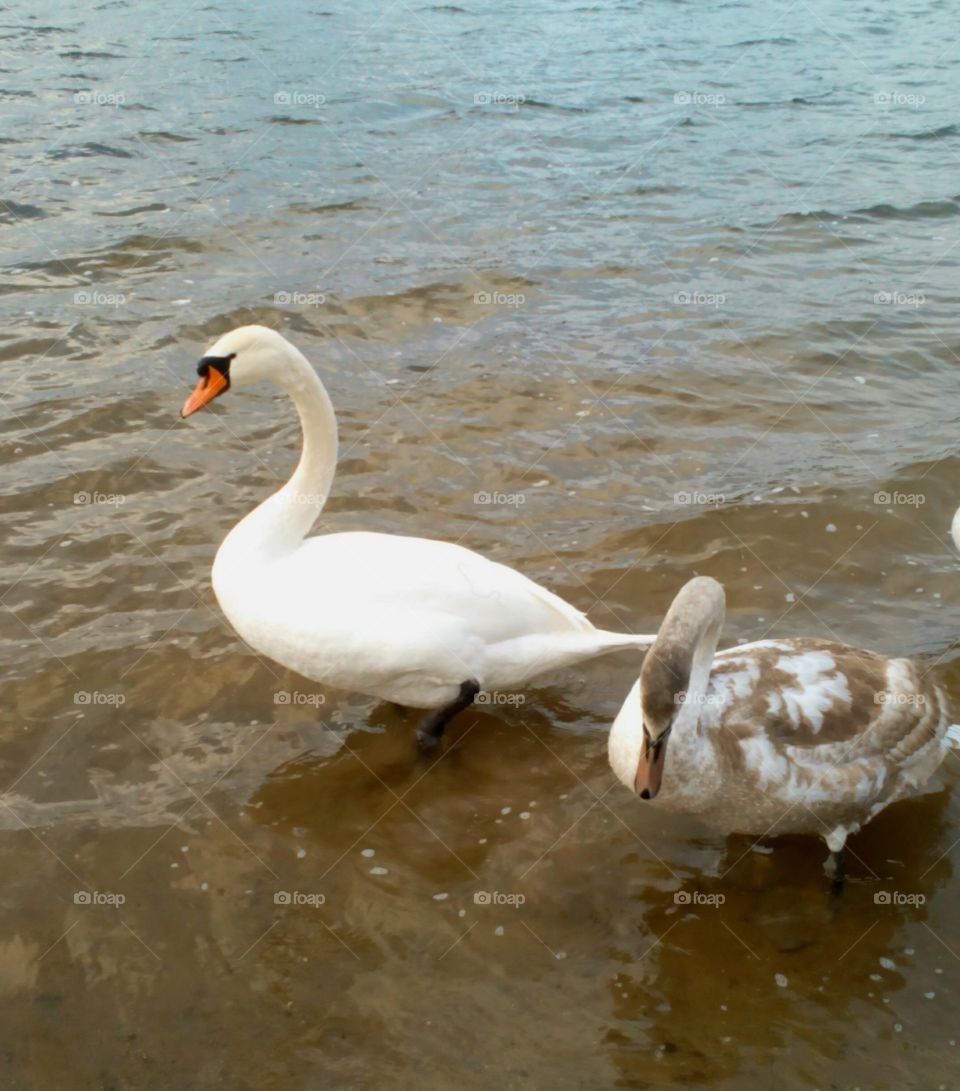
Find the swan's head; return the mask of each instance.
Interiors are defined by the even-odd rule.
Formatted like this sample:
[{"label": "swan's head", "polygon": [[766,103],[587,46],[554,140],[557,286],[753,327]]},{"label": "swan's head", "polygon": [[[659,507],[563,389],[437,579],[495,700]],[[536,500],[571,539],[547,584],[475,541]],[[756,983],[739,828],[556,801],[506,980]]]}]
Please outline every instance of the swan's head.
[{"label": "swan's head", "polygon": [[292,345],[277,331],[259,325],[251,325],[234,329],[220,337],[206,352],[197,365],[198,382],[181,409],[181,417],[186,418],[234,386],[249,385],[266,379],[283,380],[284,359],[297,354]]},{"label": "swan's head", "polygon": [[673,601],[658,632],[657,638],[645,657],[640,675],[639,690],[642,737],[636,740],[638,754],[633,788],[642,799],[653,799],[660,790],[669,736],[682,714],[688,726],[697,722],[724,614],[725,595],[721,584],[709,577],[695,577],[682,588]]}]

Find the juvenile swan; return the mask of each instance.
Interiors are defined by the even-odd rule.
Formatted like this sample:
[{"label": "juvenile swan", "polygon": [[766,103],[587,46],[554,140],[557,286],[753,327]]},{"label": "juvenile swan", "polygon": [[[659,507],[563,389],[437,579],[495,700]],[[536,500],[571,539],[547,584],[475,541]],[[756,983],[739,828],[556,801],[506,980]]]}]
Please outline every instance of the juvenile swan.
[{"label": "juvenile swan", "polygon": [[609,760],[618,779],[639,796],[675,810],[694,814],[724,832],[757,835],[808,833],[825,837],[835,877],[842,878],[844,840],[889,804],[922,788],[960,737],[960,729],[951,723],[945,694],[910,659],[890,658],[837,643],[811,639],[765,640],[715,652],[726,609],[723,587],[710,577],[694,577],[675,597],[609,736]]}]

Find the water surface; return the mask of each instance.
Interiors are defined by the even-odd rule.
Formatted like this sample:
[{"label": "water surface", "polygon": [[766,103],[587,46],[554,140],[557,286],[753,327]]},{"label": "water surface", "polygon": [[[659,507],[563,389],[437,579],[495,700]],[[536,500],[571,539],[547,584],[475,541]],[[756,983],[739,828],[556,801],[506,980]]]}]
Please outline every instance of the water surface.
[{"label": "water surface", "polygon": [[0,12],[2,315],[6,487],[0,565],[4,579],[0,953],[3,1088],[631,1087],[956,1087],[960,950],[956,757],[926,797],[894,806],[850,843],[853,880],[839,903],[825,889],[822,844],[800,838],[753,845],[643,806],[612,781],[605,734],[640,665],[624,653],[545,680],[519,704],[481,707],[457,720],[435,765],[416,760],[410,716],[358,696],[325,691],[248,652],[223,622],[209,587],[209,563],[223,534],[292,469],[300,442],[291,408],[271,390],[238,395],[185,424],[176,417],[198,356],[222,330],[253,320],[282,329],[315,363],[338,409],[343,449],[334,494],[319,529],[370,528],[459,540],[544,582],[605,627],[651,631],[680,584],[696,572],[722,579],[728,595],[727,641],[810,634],[916,657],[956,694],[960,681],[956,635],[957,561],[946,531],[960,494],[956,448],[959,89],[955,15],[947,3],[851,4],[490,2],[486,3],[57,4],[36,0]]}]

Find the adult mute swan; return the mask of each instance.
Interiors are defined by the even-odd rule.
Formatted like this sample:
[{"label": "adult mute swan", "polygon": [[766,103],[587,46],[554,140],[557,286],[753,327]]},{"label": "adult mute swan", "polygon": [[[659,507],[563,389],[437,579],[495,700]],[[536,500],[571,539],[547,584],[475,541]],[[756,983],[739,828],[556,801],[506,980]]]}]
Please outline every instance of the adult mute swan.
[{"label": "adult mute swan", "polygon": [[816,639],[765,640],[715,652],[725,613],[724,588],[710,577],[696,577],[683,586],[671,604],[634,685],[611,728],[608,747],[610,763],[618,779],[637,794],[675,810],[694,814],[724,832],[763,835],[810,832],[825,837],[836,882],[842,881],[844,840],[890,803],[922,788],[953,746],[960,744],[960,729],[952,724],[944,692],[913,662]]},{"label": "adult mute swan", "polygon": [[519,573],[456,544],[429,539],[368,532],[345,532],[306,537],[324,506],[334,475],[337,456],[337,428],[333,408],[321,380],[303,355],[278,332],[256,325],[238,328],[222,336],[198,363],[199,381],[180,412],[186,418],[230,389],[269,379],[291,396],[303,427],[303,450],[293,477],[230,530],[215,556],[211,582],[222,610],[240,636],[257,651],[319,683],[356,691],[413,708],[433,710],[421,723],[417,736],[425,747],[437,743],[448,720],[471,703],[481,690],[513,690],[539,675],[612,650],[649,647],[654,637],[608,632],[595,628],[583,613]]}]

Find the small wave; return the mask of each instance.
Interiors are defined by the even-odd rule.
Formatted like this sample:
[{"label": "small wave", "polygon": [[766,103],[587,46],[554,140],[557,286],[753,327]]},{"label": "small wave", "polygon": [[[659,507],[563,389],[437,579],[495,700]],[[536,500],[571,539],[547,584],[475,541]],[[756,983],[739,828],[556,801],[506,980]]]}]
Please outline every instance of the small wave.
[{"label": "small wave", "polygon": [[215,127],[202,127],[200,131],[217,136],[222,136],[237,135],[249,132],[249,128],[240,126],[233,127],[213,126]]},{"label": "small wave", "polygon": [[65,272],[76,267],[100,270],[115,270],[136,269],[139,275],[154,268],[174,269],[181,253],[206,254],[218,252],[217,244],[209,238],[192,238],[183,235],[167,234],[137,234],[129,236],[114,244],[100,249],[23,263],[21,267],[25,273],[43,274],[72,288],[77,287],[73,280],[65,277]]},{"label": "small wave", "polygon": [[101,51],[87,51],[76,49],[58,53],[61,58],[72,60],[124,59],[124,55]]},{"label": "small wave", "polygon": [[828,91],[819,95],[805,96],[794,96],[789,99],[761,100],[741,102],[740,106],[747,109],[754,108],[781,107],[793,105],[820,106],[824,104],[824,100],[830,98],[834,91]]},{"label": "small wave", "polygon": [[548,110],[553,110],[563,112],[584,114],[589,112],[588,108],[579,106],[572,106],[546,102],[541,100],[527,98],[520,105],[523,109],[530,108]]},{"label": "small wave", "polygon": [[316,205],[296,204],[289,206],[290,211],[302,214],[328,214],[349,211],[365,210],[369,206],[359,201],[348,201],[344,202]]},{"label": "small wave", "polygon": [[272,123],[283,125],[291,125],[295,126],[306,125],[310,125],[319,123],[319,119],[303,117],[293,117],[282,115],[274,115],[267,119]]},{"label": "small wave", "polygon": [[940,139],[960,134],[960,127],[956,124],[948,124],[931,130],[924,130],[912,133],[893,133],[885,134],[886,139],[922,141]]},{"label": "small wave", "polygon": [[651,196],[670,195],[682,192],[681,187],[665,185],[655,185],[645,186],[641,185],[631,189],[630,194],[638,196]]},{"label": "small wave", "polygon": [[901,207],[886,203],[874,205],[843,212],[827,209],[820,209],[785,213],[775,220],[758,223],[756,226],[767,228],[780,225],[803,224],[811,222],[839,221],[901,220],[943,219],[951,217],[960,213],[960,197],[952,197],[947,199],[922,201],[908,207]]},{"label": "small wave", "polygon": [[762,38],[750,39],[730,44],[724,48],[731,49],[761,45],[765,44],[780,45],[787,45],[796,44],[796,39],[789,37],[770,37],[768,38]]},{"label": "small wave", "polygon": [[86,142],[79,145],[72,145],[54,152],[50,153],[50,157],[56,160],[102,156],[117,158],[130,159],[135,157],[130,153],[118,148],[95,142]]},{"label": "small wave", "polygon": [[114,218],[132,216],[150,212],[165,212],[169,210],[169,206],[163,203],[152,203],[114,211],[97,211],[93,213],[95,216]]},{"label": "small wave", "polygon": [[160,130],[155,131],[148,130],[139,132],[139,137],[144,140],[163,143],[168,142],[176,143],[193,142],[195,138],[184,136],[166,131]]},{"label": "small wave", "polygon": [[888,220],[942,219],[957,215],[960,210],[960,198],[952,197],[947,199],[922,201],[908,207],[900,207],[885,203],[879,204],[855,211],[852,215],[871,219]]},{"label": "small wave", "polygon": [[0,198],[0,222],[12,223],[22,219],[37,219],[46,217],[48,213],[37,206],[19,203],[9,199]]}]

